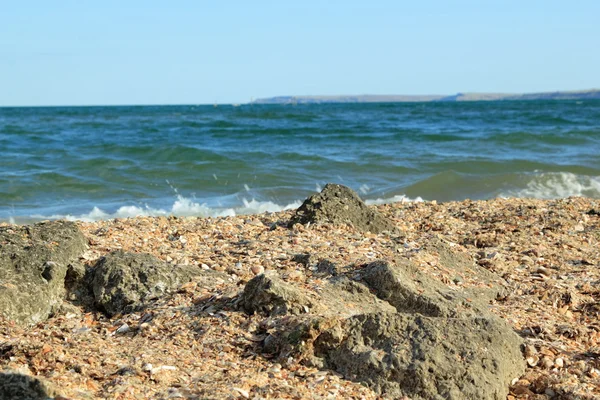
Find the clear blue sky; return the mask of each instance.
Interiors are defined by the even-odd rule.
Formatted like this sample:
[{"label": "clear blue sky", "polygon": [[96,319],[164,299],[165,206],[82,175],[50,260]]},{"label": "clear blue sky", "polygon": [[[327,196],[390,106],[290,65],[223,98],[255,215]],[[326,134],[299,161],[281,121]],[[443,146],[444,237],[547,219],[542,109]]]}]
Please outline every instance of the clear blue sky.
[{"label": "clear blue sky", "polygon": [[215,1],[189,0],[153,1],[123,0],[31,1],[4,1],[0,9],[0,105],[168,104],[237,103],[255,98],[279,95],[342,94],[452,94],[458,92],[522,92],[582,89],[600,86],[600,0],[427,0],[411,1],[389,0]]}]

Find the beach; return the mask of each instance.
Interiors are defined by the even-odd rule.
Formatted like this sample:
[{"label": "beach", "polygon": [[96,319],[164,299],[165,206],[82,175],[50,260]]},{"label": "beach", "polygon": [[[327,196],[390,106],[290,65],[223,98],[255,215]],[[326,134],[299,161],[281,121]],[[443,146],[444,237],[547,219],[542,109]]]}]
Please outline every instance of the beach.
[{"label": "beach", "polygon": [[[597,318],[600,311],[600,249],[600,205],[596,199],[570,198],[555,200],[518,199],[448,202],[404,202],[374,206],[396,229],[378,234],[362,232],[348,225],[315,224],[287,226],[294,211],[214,218],[186,217],[143,217],[76,223],[89,243],[80,260],[90,269],[101,257],[116,250],[150,254],[171,265],[190,265],[221,274],[211,284],[193,279],[168,295],[153,300],[144,310],[110,317],[72,305],[32,327],[20,327],[7,321],[0,323],[0,368],[41,378],[64,399],[99,398],[122,399],[163,398],[205,398],[226,399],[249,398],[380,398],[372,389],[345,378],[335,371],[308,366],[292,354],[284,359],[263,354],[260,349],[263,338],[257,333],[265,317],[240,310],[237,300],[249,280],[266,271],[273,271],[285,282],[308,294],[325,279],[314,269],[316,260],[325,260],[349,277],[362,266],[377,260],[409,259],[420,273],[457,290],[481,284],[468,274],[460,276],[445,266],[435,252],[419,251],[434,241],[441,241],[455,252],[470,257],[473,263],[498,276],[505,290],[487,306],[522,338],[525,373],[511,382],[509,399],[592,399],[600,397],[600,325]],[[313,261],[300,263],[298,256],[312,257]]]}]

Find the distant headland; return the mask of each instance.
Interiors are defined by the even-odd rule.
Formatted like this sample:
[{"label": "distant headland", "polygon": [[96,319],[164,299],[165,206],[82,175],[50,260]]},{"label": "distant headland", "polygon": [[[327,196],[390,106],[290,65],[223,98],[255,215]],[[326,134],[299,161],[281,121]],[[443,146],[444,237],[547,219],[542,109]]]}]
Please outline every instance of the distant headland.
[{"label": "distant headland", "polygon": [[300,104],[323,103],[368,103],[391,102],[449,102],[472,101],[499,101],[522,100],[569,100],[600,99],[600,89],[589,89],[591,90],[571,91],[563,91],[519,94],[511,93],[458,93],[454,95],[350,95],[328,96],[279,96],[254,100],[252,104]]}]

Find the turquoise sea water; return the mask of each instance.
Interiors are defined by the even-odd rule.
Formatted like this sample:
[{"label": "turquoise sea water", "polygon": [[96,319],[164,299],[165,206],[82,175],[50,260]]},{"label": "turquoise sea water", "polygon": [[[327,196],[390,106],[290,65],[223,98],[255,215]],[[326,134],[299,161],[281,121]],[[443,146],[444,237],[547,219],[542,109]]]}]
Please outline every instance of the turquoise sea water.
[{"label": "turquoise sea water", "polygon": [[535,101],[523,102],[429,103],[295,105],[86,107],[28,108],[0,108],[0,220],[26,221],[62,217],[93,219],[142,215],[226,215],[277,210],[298,205],[306,197],[330,181],[347,185],[371,202],[421,198],[438,201],[493,198],[498,196],[552,198],[576,195],[600,198],[600,101]]}]

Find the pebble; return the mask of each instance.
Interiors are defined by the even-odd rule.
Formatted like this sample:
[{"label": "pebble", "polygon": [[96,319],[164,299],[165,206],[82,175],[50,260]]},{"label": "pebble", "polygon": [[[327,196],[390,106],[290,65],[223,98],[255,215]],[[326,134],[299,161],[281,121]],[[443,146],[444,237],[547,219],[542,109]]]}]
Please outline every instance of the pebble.
[{"label": "pebble", "polygon": [[554,364],[553,360],[548,357],[543,357],[540,364],[541,364],[541,367],[548,369],[552,368],[554,365]]},{"label": "pebble", "polygon": [[116,331],[117,334],[122,334],[126,333],[130,331],[130,328],[128,324],[126,323],[125,323],[119,327]]},{"label": "pebble", "polygon": [[258,275],[264,273],[265,268],[261,265],[253,265],[251,268],[251,270],[254,275]]},{"label": "pebble", "polygon": [[148,372],[152,371],[153,367],[154,366],[150,363],[147,363],[142,366],[142,370]]},{"label": "pebble", "polygon": [[564,361],[563,359],[559,357],[554,360],[554,363],[557,368],[563,368],[564,366]]},{"label": "pebble", "polygon": [[273,373],[277,373],[281,372],[281,365],[279,363],[275,363],[269,370],[269,372]]},{"label": "pebble", "polygon": [[547,276],[549,276],[551,275],[551,271],[548,269],[544,267],[539,267],[536,269],[536,273]]}]

